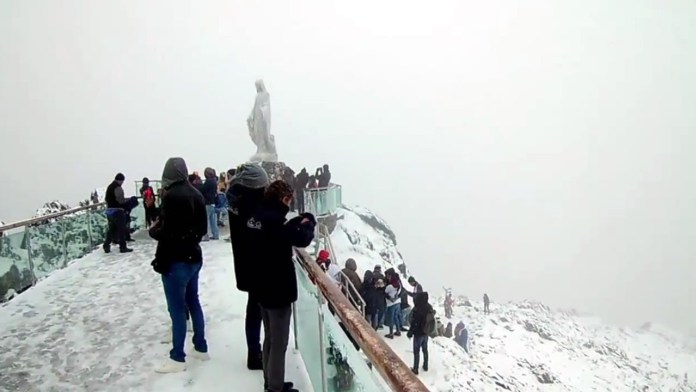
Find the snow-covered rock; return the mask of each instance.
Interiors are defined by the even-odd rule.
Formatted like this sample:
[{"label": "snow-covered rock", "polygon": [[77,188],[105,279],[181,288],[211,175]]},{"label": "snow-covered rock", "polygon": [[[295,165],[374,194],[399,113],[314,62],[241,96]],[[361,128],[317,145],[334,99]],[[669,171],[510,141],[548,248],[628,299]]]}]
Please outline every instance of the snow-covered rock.
[{"label": "snow-covered rock", "polygon": [[[431,302],[444,324],[464,322],[469,332],[469,354],[451,339],[440,337],[430,340],[430,370],[419,375],[431,391],[578,391],[696,391],[696,383],[688,379],[696,374],[696,347],[690,339],[660,326],[648,324],[636,329],[621,328],[605,324],[596,318],[576,311],[556,311],[538,302],[524,301],[501,304],[491,303],[491,314],[483,315],[483,301],[469,298],[478,298],[483,293],[454,293],[455,303],[452,319],[444,319],[444,298],[431,289]],[[396,246],[396,235],[385,221],[365,208],[345,208],[339,210],[338,225],[331,238],[340,265],[348,258],[356,259],[360,273],[379,264],[386,268],[397,267],[405,262]],[[407,364],[412,364],[412,342],[403,336],[388,342]],[[494,293],[489,293],[494,301]]]},{"label": "snow-covered rock", "polygon": [[41,208],[37,209],[33,217],[35,218],[44,216],[48,215],[67,210],[68,210],[72,207],[66,203],[61,202],[56,200],[49,202],[45,203]]}]

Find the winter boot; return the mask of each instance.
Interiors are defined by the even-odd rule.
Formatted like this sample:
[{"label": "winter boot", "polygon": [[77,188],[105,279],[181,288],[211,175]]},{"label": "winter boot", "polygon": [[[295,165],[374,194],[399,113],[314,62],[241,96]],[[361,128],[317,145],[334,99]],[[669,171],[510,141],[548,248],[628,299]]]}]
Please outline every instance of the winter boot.
[{"label": "winter boot", "polygon": [[392,333],[385,335],[386,338],[390,339],[394,339],[394,334],[390,334]]},{"label": "winter boot", "polygon": [[250,370],[263,370],[262,354],[261,352],[255,353],[249,352],[248,355],[247,364],[247,368]]},{"label": "winter boot", "polygon": [[127,248],[122,248],[120,249],[120,253],[126,253],[133,252],[133,249],[129,248],[125,247]]},{"label": "winter boot", "polygon": [[411,369],[414,374],[417,375],[419,374],[419,372],[417,368],[413,368]]},{"label": "winter boot", "polygon": [[104,243],[102,247],[105,253],[110,253],[111,249],[111,248],[110,244],[108,244]]}]

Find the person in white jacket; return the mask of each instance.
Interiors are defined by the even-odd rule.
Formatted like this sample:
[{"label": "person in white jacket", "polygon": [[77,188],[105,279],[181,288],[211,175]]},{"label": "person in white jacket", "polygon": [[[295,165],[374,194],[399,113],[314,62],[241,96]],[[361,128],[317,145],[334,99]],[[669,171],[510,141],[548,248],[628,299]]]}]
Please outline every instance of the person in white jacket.
[{"label": "person in white jacket", "polygon": [[329,252],[325,250],[320,250],[317,261],[319,265],[332,280],[340,287],[342,280],[342,276],[341,268],[337,265],[331,261]]},{"label": "person in white jacket", "polygon": [[400,312],[400,306],[401,302],[400,295],[402,289],[399,278],[396,274],[391,274],[389,278],[389,283],[385,289],[386,303],[387,307],[386,318],[387,324],[389,327],[389,334],[384,336],[391,339],[395,336],[401,336],[401,331],[402,327],[399,316],[397,318],[397,312]]}]

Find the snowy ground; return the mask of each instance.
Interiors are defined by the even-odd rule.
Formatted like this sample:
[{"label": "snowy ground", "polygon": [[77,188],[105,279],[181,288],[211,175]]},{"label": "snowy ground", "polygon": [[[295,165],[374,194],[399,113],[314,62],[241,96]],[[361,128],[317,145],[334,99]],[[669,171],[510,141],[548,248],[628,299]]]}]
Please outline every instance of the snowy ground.
[{"label": "snowy ground", "polygon": [[[201,274],[200,293],[207,324],[206,332],[212,359],[204,363],[189,358],[187,371],[180,374],[160,375],[153,372],[153,368],[168,356],[170,346],[159,342],[168,332],[168,316],[159,276],[150,266],[156,244],[144,235],[137,235],[133,253],[127,254],[94,252],[53,273],[37,285],[0,308],[0,391],[34,392],[101,391],[173,391],[207,392],[222,391],[263,391],[262,374],[246,370],[246,345],[244,337],[244,316],[246,297],[235,288],[230,242],[216,241],[202,244],[205,262]],[[302,391],[311,391],[301,358],[289,348],[287,378],[295,382]]]}]

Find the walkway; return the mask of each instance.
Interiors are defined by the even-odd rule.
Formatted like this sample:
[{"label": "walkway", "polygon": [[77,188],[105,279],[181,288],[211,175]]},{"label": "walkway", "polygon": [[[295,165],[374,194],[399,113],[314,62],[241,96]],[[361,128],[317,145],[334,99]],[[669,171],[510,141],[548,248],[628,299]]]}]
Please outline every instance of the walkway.
[{"label": "walkway", "polygon": [[[168,333],[169,321],[159,275],[151,269],[150,262],[154,255],[155,243],[141,233],[136,239],[133,253],[127,254],[94,252],[74,262],[64,270],[57,271],[36,286],[0,307],[0,391],[49,392],[85,391],[202,392],[229,391],[263,391],[262,374],[246,370],[246,346],[244,336],[244,314],[246,297],[235,288],[230,242],[218,241],[202,244],[205,262],[201,275],[201,298],[207,322],[207,334],[212,360],[204,363],[191,359],[187,360],[188,370],[181,374],[160,375],[153,372],[153,368],[168,356],[170,346],[160,342]],[[302,391],[312,392],[301,359],[290,347],[288,354],[288,379],[293,380]]]}]

